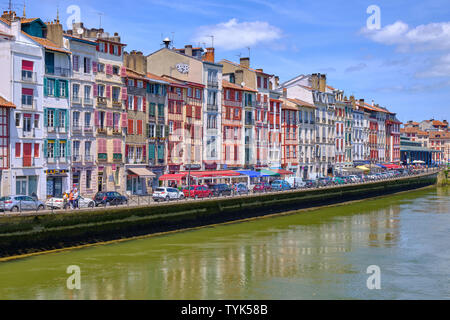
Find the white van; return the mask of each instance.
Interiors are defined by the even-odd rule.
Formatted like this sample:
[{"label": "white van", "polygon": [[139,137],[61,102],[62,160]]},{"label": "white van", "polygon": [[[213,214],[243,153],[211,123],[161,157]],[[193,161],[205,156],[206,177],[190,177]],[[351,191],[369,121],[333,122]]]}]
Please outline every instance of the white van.
[{"label": "white van", "polygon": [[293,188],[301,188],[305,186],[307,184],[301,179],[303,178],[297,177],[289,177],[284,180],[289,183],[292,189]]}]

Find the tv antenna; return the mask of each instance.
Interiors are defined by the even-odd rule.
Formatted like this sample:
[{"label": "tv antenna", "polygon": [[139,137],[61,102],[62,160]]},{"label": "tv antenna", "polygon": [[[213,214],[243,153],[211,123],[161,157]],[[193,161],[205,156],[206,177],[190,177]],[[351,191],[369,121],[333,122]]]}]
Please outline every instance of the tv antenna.
[{"label": "tv antenna", "polygon": [[206,37],[210,37],[212,42],[212,46],[210,47],[214,48],[214,35],[209,35]]},{"label": "tv antenna", "polygon": [[250,59],[250,55],[251,51],[250,47],[247,47],[248,51],[248,56]]},{"label": "tv antenna", "polygon": [[97,12],[97,13],[99,16],[99,29],[103,28],[102,27],[102,17],[103,13],[101,12]]}]

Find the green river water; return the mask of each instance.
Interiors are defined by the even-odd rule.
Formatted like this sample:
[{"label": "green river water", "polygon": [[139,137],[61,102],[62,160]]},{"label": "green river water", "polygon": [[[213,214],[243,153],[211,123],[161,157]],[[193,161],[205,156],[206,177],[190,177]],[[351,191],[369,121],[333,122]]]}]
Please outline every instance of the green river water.
[{"label": "green river water", "polygon": [[[197,230],[56,253],[51,253],[14,261],[0,263],[0,299],[450,299],[450,188],[428,188],[422,190],[346,205],[247,222],[205,228]],[[78,265],[81,271],[81,290],[69,290],[65,282],[69,276],[66,272],[68,265]],[[367,289],[367,268],[370,264],[379,266],[381,273],[381,290]]]}]

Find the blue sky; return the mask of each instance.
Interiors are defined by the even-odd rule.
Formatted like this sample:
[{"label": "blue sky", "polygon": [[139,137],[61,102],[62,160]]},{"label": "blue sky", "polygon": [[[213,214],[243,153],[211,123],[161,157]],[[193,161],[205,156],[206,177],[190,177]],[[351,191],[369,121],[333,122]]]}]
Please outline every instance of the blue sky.
[{"label": "blue sky", "polygon": [[[60,19],[65,25],[70,15],[66,9],[73,4],[79,6],[82,20],[86,27],[98,27],[101,12],[103,29],[109,33],[119,32],[128,50],[139,50],[148,54],[160,48],[161,35],[171,37],[174,32],[175,47],[182,47],[186,44],[206,43],[210,47],[211,41],[208,35],[215,35],[216,60],[224,58],[235,61],[239,60],[239,55],[248,56],[250,46],[251,66],[279,76],[282,82],[298,75],[319,72],[327,74],[329,84],[359,98],[375,102],[397,113],[401,121],[431,119],[450,120],[450,7],[447,0],[412,1],[408,0],[333,1],[255,0],[226,1],[202,0],[149,0],[131,1],[129,6],[123,5],[124,1],[86,1],[25,0],[27,17],[40,17],[45,21],[55,19],[57,6],[60,12]],[[380,7],[381,30],[367,30],[366,22],[370,15],[366,11],[371,4]],[[15,9],[21,13],[23,9],[23,0],[14,2]],[[2,0],[3,10],[8,1]]]}]

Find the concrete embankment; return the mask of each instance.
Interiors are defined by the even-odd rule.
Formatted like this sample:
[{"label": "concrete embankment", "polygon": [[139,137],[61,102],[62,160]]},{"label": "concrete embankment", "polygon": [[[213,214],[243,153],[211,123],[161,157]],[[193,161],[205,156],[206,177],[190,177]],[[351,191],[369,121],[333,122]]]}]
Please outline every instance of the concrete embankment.
[{"label": "concrete embankment", "polygon": [[444,170],[440,172],[437,177],[437,186],[449,186],[450,184],[450,177],[449,170]]},{"label": "concrete embankment", "polygon": [[101,209],[54,214],[6,217],[0,218],[0,257],[23,255],[39,252],[127,238],[157,233],[203,226],[284,212],[328,205],[386,195],[398,192],[416,189],[435,184],[437,173],[433,173],[385,181],[317,189],[284,192],[240,197],[224,198],[200,201],[181,201],[170,204],[153,205],[146,207],[125,207]]}]

